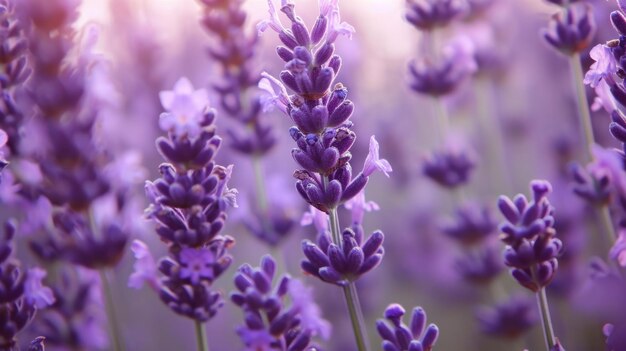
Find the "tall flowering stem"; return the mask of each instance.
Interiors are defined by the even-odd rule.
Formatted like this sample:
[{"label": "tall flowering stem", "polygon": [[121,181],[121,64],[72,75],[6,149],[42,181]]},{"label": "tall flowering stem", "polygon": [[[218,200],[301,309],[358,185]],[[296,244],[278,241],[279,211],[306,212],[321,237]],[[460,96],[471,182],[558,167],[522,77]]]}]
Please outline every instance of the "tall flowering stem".
[{"label": "tall flowering stem", "polygon": [[[37,140],[28,149],[28,157],[36,164],[34,171],[40,175],[26,198],[34,203],[46,203],[47,211],[34,221],[52,225],[41,225],[36,229],[45,237],[31,240],[30,246],[38,258],[47,262],[62,261],[95,270],[109,269],[115,266],[122,257],[130,232],[129,219],[125,217],[130,191],[114,179],[122,169],[114,169],[116,164],[109,150],[97,141],[98,121],[101,111],[94,80],[96,68],[101,59],[93,51],[98,39],[98,30],[92,26],[87,26],[80,32],[74,32],[73,25],[77,18],[80,0],[25,0],[17,2],[17,9],[28,30],[29,61],[33,70],[31,78],[28,82],[32,88],[28,97],[32,107],[33,115],[29,120],[30,140]],[[123,341],[115,342],[115,349],[120,350],[123,346]],[[117,329],[112,318],[109,323],[113,332]],[[112,340],[121,340],[121,335],[112,335]],[[109,301],[107,308],[112,309],[116,306]]]},{"label": "tall flowering stem", "polygon": [[[359,300],[358,293],[355,284],[352,282],[341,287],[348,307],[350,320],[352,324],[357,346],[359,350],[368,350],[367,343],[366,345],[367,340],[365,323]],[[339,220],[336,207],[329,214],[330,219],[332,236],[335,243],[342,242],[340,238]]]},{"label": "tall flowering stem", "polygon": [[589,104],[583,81],[583,69],[581,64],[580,55],[572,55],[570,58],[570,63],[575,91],[576,91],[576,99],[579,113],[582,135],[582,139],[585,143],[584,152],[586,161],[589,162],[593,160],[593,156],[591,150],[595,142],[592,126],[592,122],[589,108]]},{"label": "tall flowering stem", "polygon": [[[302,244],[306,260],[301,263],[304,271],[327,282],[336,284],[342,287],[350,315],[358,350],[368,350],[361,310],[354,281],[380,263],[383,254],[382,243],[384,235],[377,230],[365,242],[360,221],[341,233],[337,208],[363,192],[371,174],[378,169],[386,173],[392,171],[388,161],[379,158],[379,146],[374,137],[370,138],[370,152],[367,157],[362,171],[353,178],[350,149],[356,138],[350,119],[355,106],[347,97],[348,89],[340,83],[333,85],[342,63],[341,57],[334,53],[334,44],[339,35],[351,36],[355,29],[345,22],[341,22],[337,0],[320,0],[320,14],[310,31],[302,19],[296,15],[295,6],[291,1],[283,1],[280,9],[291,22],[290,28],[283,26],[273,2],[269,0],[269,19],[258,24],[259,31],[270,29],[276,32],[283,45],[277,48],[278,55],[286,63],[285,70],[280,73],[280,81],[265,72],[259,86],[268,92],[267,103],[275,106],[291,118],[295,125],[290,130],[290,135],[298,146],[292,150],[292,156],[301,168],[294,173],[297,191],[313,207],[329,216],[330,232],[325,230],[318,235],[317,244],[307,240]],[[286,86],[294,93],[289,96]]]},{"label": "tall flowering stem", "polygon": [[[616,67],[609,61],[616,59],[603,56],[597,48],[592,49],[591,57],[601,61],[605,57],[602,68],[598,64],[592,65],[592,69],[583,78],[583,69],[581,63],[580,54],[590,43],[595,33],[596,28],[591,5],[581,1],[572,4],[568,1],[550,1],[556,4],[562,6],[562,10],[553,16],[548,27],[543,34],[546,41],[556,49],[569,57],[573,83],[575,88],[582,135],[584,146],[585,163],[593,162],[596,158],[593,151],[595,144],[589,103],[585,89],[585,83],[597,88],[599,84],[609,84],[613,81],[611,67]],[[595,205],[597,222],[600,230],[606,234],[610,244],[614,243],[616,236],[608,202]],[[624,18],[618,15],[612,14],[611,20]],[[606,82],[599,83],[603,76]],[[605,106],[614,105],[607,102]]]},{"label": "tall flowering stem", "polygon": [[545,288],[542,288],[536,295],[541,317],[543,332],[544,330],[544,339],[546,343],[548,351],[552,351],[555,345],[555,338],[551,320],[550,312],[547,298]]},{"label": "tall flowering stem", "polygon": [[560,11],[553,15],[548,25],[548,28],[544,30],[543,35],[546,41],[554,48],[569,57],[570,62],[570,66],[577,102],[580,126],[584,143],[584,147],[583,152],[585,156],[585,162],[589,162],[594,158],[590,150],[594,144],[594,139],[588,102],[583,81],[583,72],[580,60],[580,53],[589,46],[596,29],[591,6],[584,2],[578,2],[570,5],[570,1],[549,1],[562,7]]},{"label": "tall flowering stem", "polygon": [[166,111],[160,115],[159,126],[167,133],[167,137],[159,137],[156,142],[158,150],[167,162],[160,165],[161,178],[146,182],[146,195],[151,203],[145,214],[156,223],[156,233],[168,249],[168,256],[161,258],[158,264],[153,259],[146,244],[137,240],[133,242],[132,249],[136,259],[135,270],[129,280],[129,287],[140,288],[145,282],[158,293],[163,303],[176,313],[194,320],[199,351],[208,351],[208,343],[205,333],[205,323],[214,317],[223,304],[221,294],[213,290],[212,285],[233,262],[228,250],[234,243],[234,238],[221,234],[226,218],[226,208],[236,206],[236,190],[227,188],[233,166],[225,167],[215,164],[214,160],[222,140],[216,133],[215,122],[216,115],[214,110],[208,107],[208,93],[205,89],[195,90],[188,79],[180,78],[171,91],[162,91],[159,98]]},{"label": "tall flowering stem", "polygon": [[546,344],[548,351],[553,351],[558,342],[554,335],[545,289],[555,276],[558,265],[558,258],[562,252],[563,246],[561,242],[556,236],[556,231],[554,227],[554,209],[546,197],[553,189],[548,181],[536,180],[531,183],[532,197],[529,201],[524,195],[520,194],[511,199],[502,195],[498,202],[498,206],[506,221],[499,227],[502,234],[501,240],[507,245],[504,252],[505,264],[511,268],[511,273],[518,283],[536,294],[538,305],[542,319],[542,323]]},{"label": "tall flowering stem", "polygon": [[250,232],[282,256],[279,244],[283,242],[294,226],[295,221],[284,207],[268,198],[263,164],[264,158],[273,148],[276,143],[273,127],[268,119],[269,115],[264,107],[261,92],[257,87],[261,76],[256,67],[256,53],[259,42],[258,32],[248,30],[247,14],[243,8],[244,0],[198,0],[203,7],[202,26],[213,37],[208,52],[210,57],[221,67],[221,74],[213,83],[213,88],[219,94],[220,111],[236,123],[234,127],[227,130],[228,137],[226,141],[233,150],[249,158],[254,172],[254,187],[251,192],[256,199],[256,207],[250,208],[250,215],[242,220]]},{"label": "tall flowering stem", "polygon": [[196,333],[197,349],[199,351],[209,351],[209,346],[208,339],[205,326],[202,322],[196,320],[195,322],[194,320]]}]

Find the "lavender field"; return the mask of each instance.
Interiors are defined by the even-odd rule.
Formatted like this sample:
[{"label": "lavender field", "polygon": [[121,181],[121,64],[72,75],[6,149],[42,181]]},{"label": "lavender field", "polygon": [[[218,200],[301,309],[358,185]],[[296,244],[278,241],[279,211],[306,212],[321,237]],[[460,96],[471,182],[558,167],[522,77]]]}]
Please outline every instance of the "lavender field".
[{"label": "lavender field", "polygon": [[626,351],[626,0],[0,0],[0,351],[271,351]]}]

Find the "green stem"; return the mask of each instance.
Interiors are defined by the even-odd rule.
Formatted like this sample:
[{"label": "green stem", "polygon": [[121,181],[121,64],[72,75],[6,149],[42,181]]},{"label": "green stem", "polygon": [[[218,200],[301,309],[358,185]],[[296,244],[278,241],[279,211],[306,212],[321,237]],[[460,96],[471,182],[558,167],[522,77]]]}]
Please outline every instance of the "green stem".
[{"label": "green stem", "polygon": [[257,204],[259,209],[263,214],[267,214],[267,211],[269,207],[267,194],[266,192],[264,178],[261,160],[259,156],[253,156],[252,160],[253,164],[255,179]]},{"label": "green stem", "polygon": [[103,292],[105,299],[105,306],[111,337],[114,347],[114,351],[123,351],[124,349],[121,339],[115,309],[114,301],[110,284],[106,273],[104,269],[99,270]]},{"label": "green stem", "polygon": [[356,287],[354,282],[350,282],[347,286],[342,287],[348,307],[350,318],[352,324],[355,337],[357,344],[358,351],[367,351],[368,349],[366,341],[367,338],[365,334],[364,319],[360,304]]},{"label": "green stem", "polygon": [[553,328],[551,320],[550,314],[545,288],[541,288],[536,294],[538,304],[540,311],[545,342],[547,347],[547,351],[550,351],[555,345],[555,340]]},{"label": "green stem", "polygon": [[[357,345],[358,351],[368,351],[367,341],[366,343],[367,338],[365,334],[365,326],[363,314],[361,309],[357,291],[354,282],[351,282],[347,285],[342,287],[344,295],[346,301],[353,330]],[[335,243],[341,247],[342,245],[337,209],[335,208],[331,210],[329,215],[332,238]],[[326,180],[323,184],[327,184]]]},{"label": "green stem", "polygon": [[570,63],[573,81],[575,88],[577,99],[582,136],[582,140],[584,140],[584,146],[585,162],[589,162],[593,160],[593,156],[591,152],[591,148],[595,144],[592,126],[590,111],[584,84],[583,81],[583,71],[579,55],[570,55]]},{"label": "green stem", "polygon": [[608,245],[610,249],[617,240],[617,236],[614,227],[610,212],[610,209],[608,205],[600,205],[602,206],[596,207],[596,211],[599,218],[598,218],[601,230],[605,234]]},{"label": "green stem", "polygon": [[207,335],[206,330],[202,322],[196,320],[195,323],[195,328],[197,344],[197,351],[209,351],[209,347]]}]

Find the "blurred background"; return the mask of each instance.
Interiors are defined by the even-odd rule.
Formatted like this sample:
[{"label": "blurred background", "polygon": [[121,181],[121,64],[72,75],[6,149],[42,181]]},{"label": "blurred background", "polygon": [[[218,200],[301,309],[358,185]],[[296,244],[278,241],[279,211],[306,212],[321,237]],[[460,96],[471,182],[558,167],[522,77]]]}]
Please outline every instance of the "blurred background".
[{"label": "blurred background", "polygon": [[[464,279],[463,247],[442,232],[442,226],[451,220],[460,198],[426,177],[421,167],[429,152],[439,144],[435,105],[430,97],[415,93],[409,86],[408,62],[423,56],[423,35],[405,20],[406,4],[403,0],[340,0],[342,19],[357,28],[352,40],[341,38],[336,45],[344,63],[337,81],[347,86],[356,107],[352,120],[358,137],[353,152],[353,168],[359,169],[367,154],[369,136],[375,135],[380,144],[380,154],[394,166],[390,179],[379,173],[371,178],[366,197],[379,205],[381,209],[367,214],[364,225],[368,233],[380,228],[386,234],[384,263],[358,282],[371,345],[381,345],[374,324],[389,303],[397,302],[408,308],[422,305],[441,332],[436,351],[544,350],[543,338],[533,295],[515,283],[504,268],[491,284],[473,284]],[[494,0],[486,9],[459,21],[445,31],[445,41],[465,35],[484,59],[473,74],[442,99],[450,117],[450,144],[468,152],[476,167],[463,191],[464,200],[485,205],[494,210],[498,195],[528,194],[528,181],[538,178],[550,180],[555,188],[550,198],[556,209],[559,233],[568,254],[548,291],[557,335],[570,351],[596,351],[604,348],[603,318],[587,300],[590,292],[586,283],[588,261],[601,245],[587,230],[592,216],[586,204],[573,194],[567,168],[581,149],[574,87],[567,58],[550,47],[540,34],[558,8],[541,0]],[[112,150],[136,152],[145,179],[156,179],[161,158],[153,144],[159,134],[160,91],[171,89],[180,77],[188,77],[196,88],[208,88],[212,105],[218,110],[217,132],[228,140],[226,131],[237,125],[223,114],[213,87],[220,81],[221,68],[206,52],[217,41],[201,27],[202,6],[192,0],[83,0],[76,30],[95,24],[100,33],[95,51],[106,60],[107,78],[97,83],[113,106],[100,126],[109,138],[107,144]],[[128,249],[113,276],[113,294],[128,350],[194,350],[195,340],[192,322],[171,312],[150,289],[136,290],[126,288],[134,260]],[[316,236],[313,226],[300,226],[300,218],[309,209],[296,192],[292,173],[297,167],[289,153],[294,144],[288,133],[291,121],[277,110],[267,115],[278,142],[262,161],[270,203],[283,207],[285,216],[295,221],[288,237],[273,251],[288,274],[302,278],[300,241]],[[230,209],[225,232],[235,238],[234,264],[215,287],[226,295],[234,289],[230,275],[243,263],[257,264],[270,248],[251,234],[245,224],[255,201],[252,160],[224,146],[216,159],[220,165],[234,164],[231,186],[238,189],[239,208]],[[303,281],[312,286],[325,318],[333,324],[331,340],[319,342],[327,350],[353,350],[353,336],[339,289],[308,276]],[[229,302],[207,326],[212,351],[243,350],[234,328],[242,323],[240,310]],[[591,45],[581,55],[584,68],[590,66],[589,48],[616,36],[608,21],[609,12],[616,9],[615,1],[591,0],[598,29]],[[277,37],[272,31],[261,34],[254,62],[256,69],[278,75],[284,64],[276,55]],[[516,296],[507,325],[523,324],[516,330],[493,330],[493,306]],[[137,220],[136,236],[147,243],[156,258],[166,253],[148,220]],[[266,0],[245,0],[246,26],[252,34],[256,23],[268,17]],[[609,114],[601,109],[592,115],[597,143],[606,146],[617,145],[608,134]],[[300,15],[311,25],[318,14],[317,0],[295,0]],[[143,218],[144,199],[141,181],[138,185],[137,218]],[[495,229],[487,240],[499,253],[502,247]],[[341,209],[342,225],[349,225],[350,212]],[[22,247],[18,254],[28,260],[28,250]]]}]

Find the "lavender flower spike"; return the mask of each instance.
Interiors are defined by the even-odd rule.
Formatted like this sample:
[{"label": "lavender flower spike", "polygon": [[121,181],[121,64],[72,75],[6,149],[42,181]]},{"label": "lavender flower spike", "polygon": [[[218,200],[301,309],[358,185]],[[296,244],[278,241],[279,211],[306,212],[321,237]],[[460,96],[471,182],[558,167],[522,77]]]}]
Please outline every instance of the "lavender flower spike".
[{"label": "lavender flower spike", "polygon": [[12,257],[13,249],[13,239],[17,229],[14,222],[10,221],[4,224],[4,232],[0,242],[0,350],[17,351],[17,334],[31,322],[37,310],[48,306],[56,302],[51,289],[42,285],[42,279],[46,276],[45,271],[39,268],[32,268],[24,271],[17,260]]},{"label": "lavender flower spike", "polygon": [[156,233],[168,248],[168,255],[155,264],[145,244],[136,240],[132,247],[136,258],[135,271],[129,279],[129,285],[138,288],[146,281],[157,291],[163,303],[176,313],[195,320],[200,349],[204,350],[208,347],[203,323],[211,319],[223,304],[221,293],[212,290],[213,282],[223,274],[233,261],[227,250],[235,243],[233,238],[220,234],[226,219],[226,208],[236,206],[236,190],[227,188],[233,166],[223,167],[215,164],[213,160],[222,141],[215,133],[215,112],[206,105],[206,91],[195,90],[185,78],[177,82],[174,90],[160,93],[161,102],[170,114],[161,117],[161,127],[169,136],[157,138],[157,147],[168,163],[161,164],[159,168],[162,177],[152,182],[146,182],[146,195],[151,203],[145,214],[156,223]]},{"label": "lavender flower spike", "polygon": [[590,43],[595,33],[595,23],[593,18],[592,7],[586,3],[578,3],[570,6],[558,13],[554,15],[550,21],[548,29],[544,31],[543,35],[546,41],[553,47],[567,55],[577,54],[586,48]]},{"label": "lavender flower spike", "polygon": [[553,208],[546,197],[553,189],[549,182],[541,180],[535,180],[530,183],[533,196],[530,201],[524,196],[519,194],[512,200],[502,195],[497,204],[506,221],[499,227],[502,233],[501,240],[507,245],[504,252],[505,264],[510,267],[512,275],[519,284],[536,293],[537,300],[542,319],[542,323],[546,345],[549,351],[560,350],[560,346],[554,334],[545,289],[554,277],[558,266],[558,258],[562,252],[562,242],[555,237],[556,233],[554,226]]},{"label": "lavender flower spike", "polygon": [[376,321],[376,327],[379,334],[383,339],[382,345],[383,351],[428,351],[432,350],[439,336],[439,329],[435,324],[431,324],[426,327],[427,318],[426,313],[421,307],[415,307],[412,312],[409,326],[405,325],[402,319],[405,313],[404,308],[398,304],[391,304],[386,308],[384,316],[386,320],[380,319]]},{"label": "lavender flower spike", "polygon": [[[298,192],[308,204],[330,216],[330,234],[326,231],[319,233],[317,245],[309,241],[303,242],[303,250],[308,259],[302,262],[303,269],[325,281],[341,285],[347,302],[358,350],[367,350],[364,324],[355,286],[351,282],[380,263],[383,253],[382,245],[383,233],[377,231],[362,245],[362,230],[347,229],[341,234],[337,212],[338,206],[349,201],[363,191],[371,174],[376,170],[381,170],[386,174],[391,171],[390,163],[379,158],[378,145],[374,137],[370,141],[370,151],[362,171],[353,177],[350,162],[352,156],[350,150],[356,139],[351,120],[355,105],[347,99],[348,89],[340,83],[334,83],[342,63],[341,57],[335,54],[335,42],[339,35],[351,36],[355,29],[341,20],[337,0],[320,0],[320,14],[310,31],[296,12],[294,3],[283,0],[281,10],[291,22],[290,28],[286,28],[279,19],[277,10],[269,0],[270,19],[262,22],[258,27],[260,31],[271,29],[277,32],[282,45],[277,48],[278,55],[285,63],[284,70],[279,74],[280,80],[265,74],[259,85],[271,95],[267,100],[278,106],[294,123],[289,132],[297,147],[292,150],[292,157],[301,168],[294,172]],[[290,97],[287,88],[294,93]]]},{"label": "lavender flower spike", "polygon": [[538,291],[550,283],[554,276],[558,265],[557,259],[562,252],[562,242],[555,237],[556,233],[554,226],[553,208],[547,198],[552,189],[550,183],[546,181],[536,180],[530,183],[533,197],[530,201],[524,196],[520,194],[511,200],[503,195],[498,201],[498,206],[506,221],[499,227],[502,233],[501,240],[507,245],[504,252],[505,264],[510,267],[512,275],[521,285],[534,292]]}]

